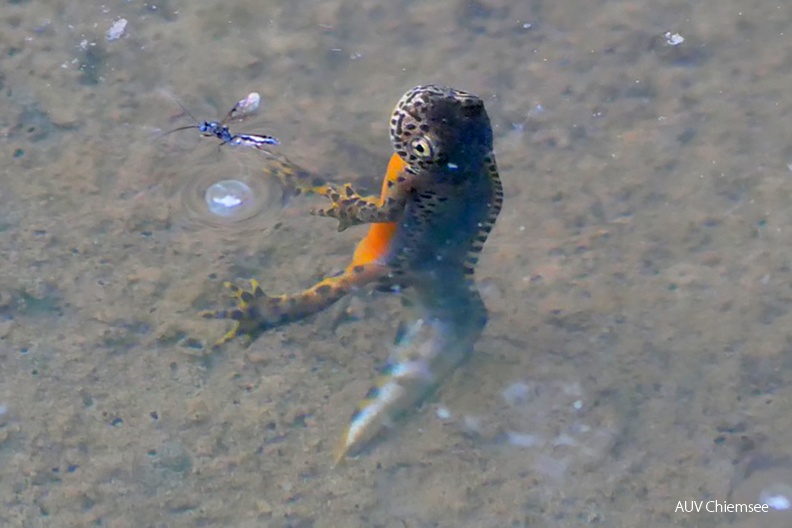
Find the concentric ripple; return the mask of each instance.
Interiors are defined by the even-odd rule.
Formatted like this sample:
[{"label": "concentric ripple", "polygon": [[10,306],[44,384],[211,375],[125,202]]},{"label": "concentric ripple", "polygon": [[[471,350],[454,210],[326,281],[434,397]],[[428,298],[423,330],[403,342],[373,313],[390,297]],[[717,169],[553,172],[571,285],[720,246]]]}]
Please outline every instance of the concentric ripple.
[{"label": "concentric ripple", "polygon": [[227,153],[222,153],[214,163],[201,163],[179,172],[174,191],[180,211],[189,222],[213,226],[264,227],[275,222],[277,215],[281,208],[282,192],[276,182],[270,181],[263,172],[228,157]]}]

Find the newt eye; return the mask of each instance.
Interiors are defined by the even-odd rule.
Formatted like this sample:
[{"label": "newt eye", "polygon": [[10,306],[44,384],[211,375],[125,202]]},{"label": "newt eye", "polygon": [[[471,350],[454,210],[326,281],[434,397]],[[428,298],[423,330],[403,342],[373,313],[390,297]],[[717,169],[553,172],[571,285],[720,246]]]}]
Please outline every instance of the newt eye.
[{"label": "newt eye", "polygon": [[418,158],[422,160],[429,160],[434,158],[435,154],[435,150],[432,141],[426,136],[414,138],[409,144],[411,152]]}]

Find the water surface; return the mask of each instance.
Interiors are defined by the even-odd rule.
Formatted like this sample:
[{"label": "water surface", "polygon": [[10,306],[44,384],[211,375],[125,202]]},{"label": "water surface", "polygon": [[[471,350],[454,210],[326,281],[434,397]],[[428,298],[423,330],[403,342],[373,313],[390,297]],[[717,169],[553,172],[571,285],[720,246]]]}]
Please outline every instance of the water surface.
[{"label": "water surface", "polygon": [[[762,491],[792,484],[791,368],[792,146],[788,129],[792,110],[792,6],[776,1],[459,1],[101,2],[5,2],[0,17],[0,522],[9,526],[325,527],[718,526],[764,527],[790,525],[790,511],[754,516],[674,513],[678,500],[758,501]],[[222,302],[222,280],[256,276],[272,293],[296,291],[347,262],[361,229],[336,234],[334,223],[307,216],[307,202],[271,200],[263,215],[234,225],[203,221],[183,200],[197,182],[259,176],[257,153],[222,147],[190,130],[162,138],[160,132],[191,123],[174,99],[200,119],[217,119],[249,91],[262,93],[263,109],[246,127],[280,137],[279,153],[336,180],[376,189],[390,153],[386,125],[393,104],[411,86],[432,81],[482,95],[491,118],[507,201],[477,270],[492,318],[474,357],[410,420],[356,460],[333,470],[331,451],[355,403],[365,392],[392,339],[399,306],[395,299],[362,295],[347,306],[265,335],[246,349],[235,343],[214,354],[205,346],[224,332],[223,322],[205,322],[198,313]],[[129,21],[119,39],[108,40],[105,32],[121,17]]]}]

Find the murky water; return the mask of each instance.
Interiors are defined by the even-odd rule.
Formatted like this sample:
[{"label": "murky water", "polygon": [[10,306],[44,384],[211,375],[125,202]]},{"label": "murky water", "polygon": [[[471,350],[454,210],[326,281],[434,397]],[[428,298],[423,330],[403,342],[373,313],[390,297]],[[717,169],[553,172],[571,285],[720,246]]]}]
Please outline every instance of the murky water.
[{"label": "murky water", "polygon": [[[792,510],[740,515],[674,512],[679,501],[710,500],[749,502],[791,490],[792,343],[792,177],[792,5],[775,1],[412,1],[51,2],[6,1],[0,11],[0,520],[2,526],[214,527],[707,526],[772,527],[790,525]],[[222,303],[222,280],[255,276],[274,292],[294,292],[346,263],[362,230],[336,233],[334,223],[306,215],[308,200],[283,205],[260,178],[260,152],[218,145],[192,129],[162,137],[161,132],[193,123],[176,101],[199,119],[218,119],[242,96],[256,90],[264,97],[260,114],[237,128],[279,136],[279,151],[316,172],[376,190],[390,153],[386,125],[392,106],[408,87],[429,81],[466,89],[484,97],[492,122],[507,202],[477,271],[492,317],[475,355],[416,415],[356,459],[333,469],[331,449],[387,352],[400,306],[394,299],[362,294],[348,305],[263,336],[247,349],[234,342],[214,354],[207,347],[226,327],[200,318],[199,311]],[[213,222],[201,217],[199,188],[224,179],[242,179],[266,195],[262,212],[241,222]],[[119,18],[128,20],[122,36],[109,41],[106,33]]]}]

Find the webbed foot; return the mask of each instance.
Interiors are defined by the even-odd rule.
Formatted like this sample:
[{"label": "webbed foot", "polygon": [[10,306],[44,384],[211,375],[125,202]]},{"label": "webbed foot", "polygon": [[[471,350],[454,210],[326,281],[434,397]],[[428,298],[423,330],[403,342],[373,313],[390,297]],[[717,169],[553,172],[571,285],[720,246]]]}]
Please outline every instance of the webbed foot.
[{"label": "webbed foot", "polygon": [[229,309],[202,312],[201,317],[208,319],[228,319],[234,321],[233,327],[224,335],[216,341],[215,346],[219,346],[241,335],[249,336],[249,343],[253,341],[263,332],[276,324],[272,323],[274,307],[280,304],[278,297],[270,297],[266,295],[257,280],[250,279],[250,289],[244,289],[230,282],[225,282],[224,287],[228,289],[236,302],[236,307]]}]

